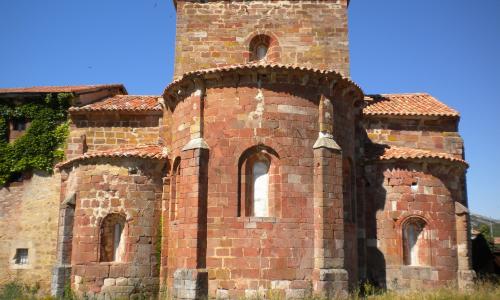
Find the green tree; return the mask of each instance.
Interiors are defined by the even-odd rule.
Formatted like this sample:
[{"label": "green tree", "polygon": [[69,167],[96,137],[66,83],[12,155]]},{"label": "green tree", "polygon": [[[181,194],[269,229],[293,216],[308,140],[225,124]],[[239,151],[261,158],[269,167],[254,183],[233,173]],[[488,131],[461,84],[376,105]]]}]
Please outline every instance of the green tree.
[{"label": "green tree", "polygon": [[479,231],[484,237],[488,243],[491,251],[494,251],[494,241],[490,230],[490,226],[486,224],[481,224],[478,229]]}]

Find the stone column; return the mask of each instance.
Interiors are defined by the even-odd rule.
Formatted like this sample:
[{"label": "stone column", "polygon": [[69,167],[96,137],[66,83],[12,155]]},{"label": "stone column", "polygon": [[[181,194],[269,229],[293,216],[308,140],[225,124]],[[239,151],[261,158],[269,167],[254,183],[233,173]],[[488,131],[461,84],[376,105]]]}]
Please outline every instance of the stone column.
[{"label": "stone column", "polygon": [[59,217],[58,238],[56,257],[56,264],[52,271],[51,294],[55,296],[62,296],[66,285],[70,283],[71,273],[71,266],[72,244],[74,217],[76,197],[75,193],[73,193],[64,199],[60,207]]},{"label": "stone column", "polygon": [[181,191],[179,205],[179,229],[182,233],[184,239],[182,243],[183,247],[176,250],[181,264],[174,272],[174,278],[173,295],[174,299],[203,299],[207,297],[208,291],[208,273],[206,269],[207,223],[208,162],[209,156],[208,146],[203,138],[203,105],[205,92],[202,82],[195,81],[196,89],[193,101],[193,109],[195,116],[191,128],[191,139],[182,150],[181,159]]},{"label": "stone column", "polygon": [[343,246],[344,240],[342,182],[342,153],[340,147],[333,138],[333,107],[330,99],[322,95],[319,106],[319,119],[320,129],[319,136],[313,147],[314,155],[314,193],[313,197],[314,223],[314,256],[313,289],[315,294],[328,298],[347,295],[348,283],[348,274],[344,267],[344,253]]},{"label": "stone column", "polygon": [[457,277],[458,281],[458,285],[460,289],[468,289],[472,287],[475,274],[471,266],[471,248],[469,210],[465,206],[458,202],[455,202],[455,211],[456,229],[457,237],[456,241],[457,245],[458,271]]}]

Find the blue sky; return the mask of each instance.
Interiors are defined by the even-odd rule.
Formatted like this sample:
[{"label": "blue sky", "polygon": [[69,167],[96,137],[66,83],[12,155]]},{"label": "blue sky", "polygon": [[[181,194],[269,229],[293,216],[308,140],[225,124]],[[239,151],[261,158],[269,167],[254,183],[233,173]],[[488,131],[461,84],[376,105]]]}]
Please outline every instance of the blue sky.
[{"label": "blue sky", "polygon": [[[500,85],[500,0],[471,0],[352,0],[349,13],[352,79],[368,93],[428,92],[462,113],[460,131],[466,142],[466,157],[471,166],[468,172],[469,205],[472,211],[488,216],[500,218],[499,176],[500,160],[497,150],[500,145],[500,97],[497,90]],[[170,0],[46,0],[0,0],[0,87],[110,83],[124,83],[131,94],[159,94],[172,78],[175,36],[175,11]]]}]

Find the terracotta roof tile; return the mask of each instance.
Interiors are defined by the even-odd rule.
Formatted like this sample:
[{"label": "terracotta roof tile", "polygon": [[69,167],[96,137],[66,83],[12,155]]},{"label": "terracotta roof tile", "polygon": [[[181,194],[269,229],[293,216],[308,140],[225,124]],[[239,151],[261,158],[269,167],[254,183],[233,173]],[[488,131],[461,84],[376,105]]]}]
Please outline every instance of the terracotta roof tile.
[{"label": "terracotta roof tile", "polygon": [[349,79],[344,77],[339,73],[333,70],[326,70],[295,65],[287,64],[270,63],[262,62],[252,62],[250,63],[233,65],[229,65],[212,68],[205,69],[192,71],[185,73],[179,78],[170,83],[165,89],[164,93],[172,87],[185,79],[193,76],[197,76],[216,73],[223,72],[238,70],[244,70],[275,69],[288,70],[307,71],[327,75],[335,75],[347,81],[358,89],[362,92],[361,88],[355,83]]},{"label": "terracotta roof tile", "polygon": [[388,94],[365,96],[365,102],[367,105],[363,110],[364,115],[378,115],[401,116],[436,116],[459,117],[459,113],[455,110],[447,106],[430,95],[423,93],[416,93],[412,94]]},{"label": "terracotta roof tile", "polygon": [[137,111],[135,112],[144,111],[162,111],[162,107],[158,101],[159,96],[145,96],[123,95],[115,95],[115,96],[107,98],[103,100],[96,102],[80,107],[72,107],[68,110],[71,112],[81,112],[104,111]]},{"label": "terracotta roof tile", "polygon": [[41,86],[31,87],[9,88],[0,88],[0,94],[6,94],[29,93],[79,93],[95,91],[103,89],[112,88],[121,88],[125,93],[126,91],[122,84],[103,84],[101,85],[89,85],[67,86]]},{"label": "terracotta roof tile", "polygon": [[168,148],[157,145],[144,145],[131,148],[122,148],[100,151],[88,152],[82,155],[77,157],[58,164],[57,163],[56,168],[63,168],[68,166],[76,162],[96,158],[134,158],[153,159],[157,159],[159,160],[168,158]]},{"label": "terracotta roof tile", "polygon": [[427,150],[411,148],[391,146],[378,151],[373,155],[376,160],[403,160],[426,159],[440,159],[447,160],[453,162],[457,162],[468,166],[467,162],[448,153],[434,152]]}]

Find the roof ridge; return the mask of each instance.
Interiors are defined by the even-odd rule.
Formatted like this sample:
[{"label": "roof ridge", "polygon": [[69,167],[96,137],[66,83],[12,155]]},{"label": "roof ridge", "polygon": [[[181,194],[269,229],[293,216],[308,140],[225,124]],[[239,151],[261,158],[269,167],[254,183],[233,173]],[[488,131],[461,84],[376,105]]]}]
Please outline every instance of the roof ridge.
[{"label": "roof ridge", "polygon": [[293,70],[307,71],[325,75],[334,74],[344,80],[353,85],[362,93],[361,87],[355,83],[352,79],[339,72],[334,69],[323,69],[306,66],[302,65],[294,64],[285,64],[268,62],[262,61],[257,62],[250,62],[242,64],[229,64],[216,67],[194,70],[186,72],[181,75],[168,84],[164,90],[163,95],[172,87],[191,76],[197,76],[209,74],[217,72],[225,72],[234,71],[240,69],[267,68],[277,68]]},{"label": "roof ridge", "polygon": [[[119,96],[123,96],[136,97],[161,97],[161,95],[145,95],[133,94],[121,95],[123,94],[120,94],[116,95],[113,96],[107,97],[108,98]],[[106,99],[105,97],[103,100]]]},{"label": "roof ridge", "polygon": [[433,97],[430,93],[424,92],[406,92],[402,93],[386,93],[370,94],[366,94],[366,96],[386,96],[399,95],[403,96],[408,95],[428,95],[432,97]]},{"label": "roof ridge", "polygon": [[111,83],[107,84],[92,84],[70,85],[44,85],[25,87],[14,87],[0,88],[0,94],[11,94],[34,93],[51,93],[70,92],[74,93],[83,92],[93,89],[106,88],[119,88],[123,90],[123,92],[127,93],[125,86],[121,83]]},{"label": "roof ridge", "polygon": [[379,160],[404,159],[424,159],[428,158],[433,159],[443,159],[448,161],[461,163],[468,167],[468,163],[464,159],[455,157],[454,155],[446,152],[440,152],[427,149],[413,148],[409,147],[397,146],[390,145],[384,148],[382,153],[379,154],[377,158]]},{"label": "roof ridge", "polygon": [[81,106],[74,106],[69,109],[70,112],[112,111],[130,111],[134,112],[155,111],[161,111],[162,109],[160,101],[157,100],[162,97],[155,95],[112,95],[104,98],[98,101]]},{"label": "roof ridge", "polygon": [[384,94],[368,95],[365,97],[366,105],[363,109],[363,115],[376,115],[409,116],[432,116],[455,117],[459,117],[460,115],[458,111],[450,107],[439,100],[435,97],[428,93],[406,93],[402,94]]},{"label": "roof ridge", "polygon": [[[144,144],[142,145],[138,145],[127,147],[121,147],[104,150],[91,151],[87,152],[63,162],[56,164],[55,168],[60,169],[68,166],[78,161],[96,158],[112,158],[129,157],[133,157],[151,159],[163,159],[168,158],[169,149],[165,146],[157,144]],[[140,150],[145,150],[149,149],[153,151],[148,151],[140,152]]]}]

